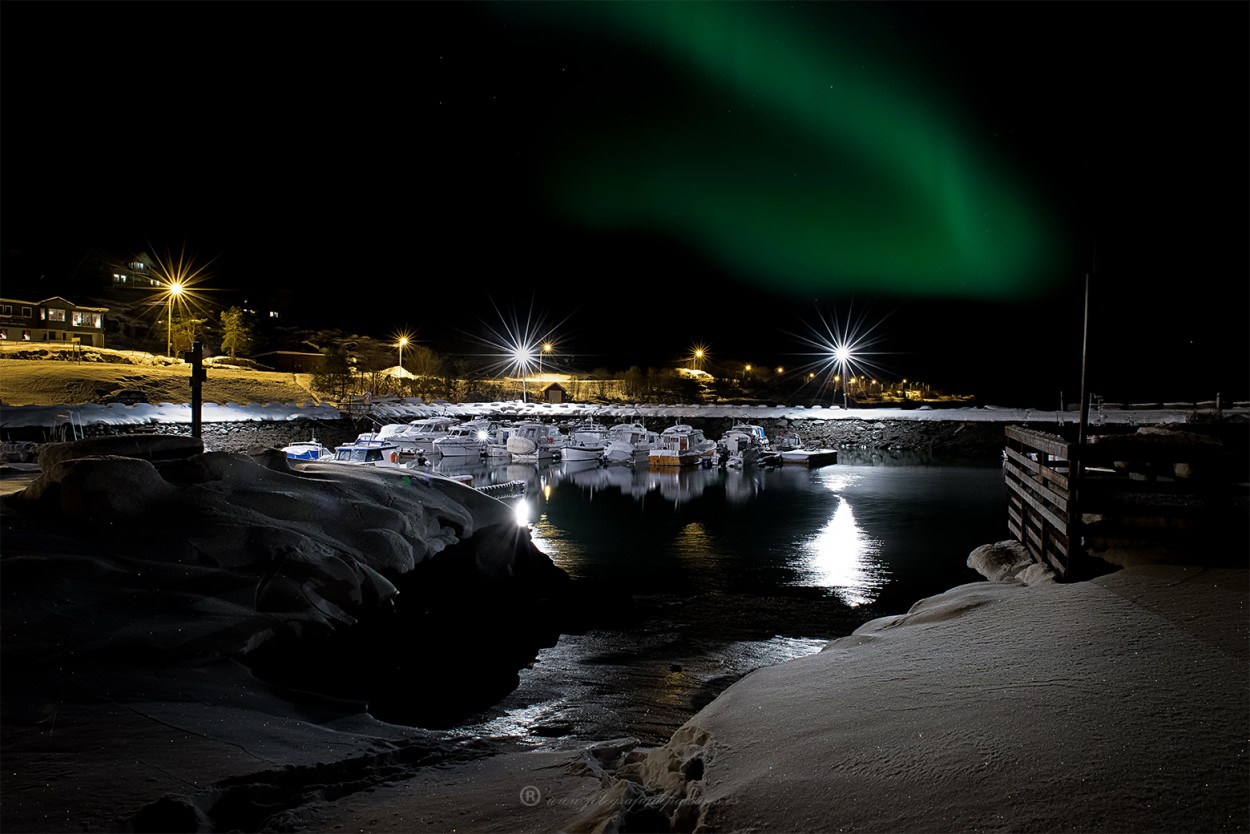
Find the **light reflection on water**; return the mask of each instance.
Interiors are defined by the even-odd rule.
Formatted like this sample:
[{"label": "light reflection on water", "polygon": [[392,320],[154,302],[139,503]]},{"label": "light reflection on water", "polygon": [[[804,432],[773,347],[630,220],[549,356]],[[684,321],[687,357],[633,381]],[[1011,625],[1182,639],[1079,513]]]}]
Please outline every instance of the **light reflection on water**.
[{"label": "light reflection on water", "polygon": [[881,542],[872,539],[856,524],[851,506],[847,500],[840,498],[832,518],[817,534],[803,543],[802,553],[808,557],[806,564],[800,567],[800,576],[809,584],[831,588],[836,596],[852,607],[871,603],[876,597],[876,593],[885,583],[888,573],[877,560]]},{"label": "light reflection on water", "polygon": [[767,469],[650,471],[645,461],[635,466],[558,462],[456,464],[479,485],[525,479],[528,525],[533,543],[574,578],[596,581],[628,593],[640,615],[631,624],[563,636],[520,674],[519,688],[469,728],[472,732],[542,746],[628,735],[659,743],[717,693],[752,669],[811,653],[876,616],[901,613],[919,598],[977,578],[963,563],[972,547],[1001,539],[1006,520],[1005,491],[999,469],[898,463],[837,464],[817,469],[788,466]]}]

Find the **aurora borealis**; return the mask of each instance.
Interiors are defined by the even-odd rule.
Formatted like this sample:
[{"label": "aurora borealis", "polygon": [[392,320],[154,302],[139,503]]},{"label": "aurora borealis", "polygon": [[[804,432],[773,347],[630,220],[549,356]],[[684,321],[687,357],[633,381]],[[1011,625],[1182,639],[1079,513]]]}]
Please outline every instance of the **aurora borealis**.
[{"label": "aurora borealis", "polygon": [[[639,106],[574,126],[550,152],[550,197],[570,221],[602,229],[643,229],[679,237],[742,279],[775,289],[782,282],[797,296],[859,291],[1007,298],[1027,297],[1054,278],[1054,241],[1047,209],[1009,162],[979,144],[954,110],[937,103],[954,95],[923,96],[926,67],[905,59],[901,43],[866,49],[852,24],[828,20],[836,9],[798,7],[783,15],[767,3],[609,3],[500,6],[504,13],[587,40],[614,38],[666,65],[674,84],[640,96]],[[827,24],[819,33],[803,26],[816,21]]]},{"label": "aurora borealis", "polygon": [[501,313],[549,328],[585,368],[671,367],[699,343],[720,359],[793,367],[810,348],[793,336],[863,313],[892,372],[959,391],[1030,390],[1050,404],[1077,388],[1085,280],[1091,278],[1091,353],[1102,366],[1101,395],[1129,397],[1164,386],[1191,396],[1250,391],[1250,230],[1247,38],[1250,3],[1195,0],[1052,2],[656,0],[315,3],[5,3],[2,88],[5,282],[71,277],[91,249],[183,251],[212,264],[215,296],[247,295],[280,305],[289,322],[383,337],[401,331],[449,356],[468,355]]}]

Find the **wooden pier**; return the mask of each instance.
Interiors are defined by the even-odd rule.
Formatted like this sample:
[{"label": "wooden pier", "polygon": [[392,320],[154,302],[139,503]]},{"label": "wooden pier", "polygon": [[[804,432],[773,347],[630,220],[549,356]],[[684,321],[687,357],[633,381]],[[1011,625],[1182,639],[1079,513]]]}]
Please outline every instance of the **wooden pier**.
[{"label": "wooden pier", "polygon": [[1194,562],[1227,552],[1244,562],[1246,552],[1247,486],[1243,460],[1219,438],[1202,432],[1159,428],[1090,437],[1084,445],[1056,434],[1010,425],[1005,430],[1004,475],[1008,491],[1008,526],[1010,534],[1025,546],[1034,559],[1053,568],[1061,578],[1080,578],[1097,564],[1093,556],[1113,565],[1146,562]]}]

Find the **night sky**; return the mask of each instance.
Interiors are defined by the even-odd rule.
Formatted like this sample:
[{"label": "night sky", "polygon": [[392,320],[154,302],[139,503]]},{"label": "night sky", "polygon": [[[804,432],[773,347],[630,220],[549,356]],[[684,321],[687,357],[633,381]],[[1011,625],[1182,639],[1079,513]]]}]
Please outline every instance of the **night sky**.
[{"label": "night sky", "polygon": [[518,2],[48,3],[8,0],[0,6],[4,281],[29,271],[65,275],[90,247],[187,254],[210,264],[208,285],[257,297],[284,288],[307,300],[299,319],[385,338],[406,330],[438,352],[475,351],[473,338],[512,327],[547,336],[585,367],[666,366],[703,344],[714,358],[796,368],[812,361],[818,332],[866,333],[875,375],[926,380],[948,390],[1052,406],[1078,396],[1086,277],[1090,284],[1090,390],[1134,402],[1250,396],[1249,4],[1243,2],[987,3]]}]

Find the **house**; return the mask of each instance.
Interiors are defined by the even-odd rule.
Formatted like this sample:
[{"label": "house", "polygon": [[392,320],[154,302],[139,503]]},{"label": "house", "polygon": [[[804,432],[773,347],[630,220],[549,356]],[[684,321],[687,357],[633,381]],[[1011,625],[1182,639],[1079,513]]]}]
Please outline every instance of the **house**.
[{"label": "house", "polygon": [[549,403],[563,403],[567,395],[567,390],[557,383],[552,383],[543,389],[542,394],[544,402]]},{"label": "house", "polygon": [[95,347],[104,347],[104,327],[107,308],[76,305],[59,295],[39,301],[0,298],[0,342],[52,343],[73,344]]}]

